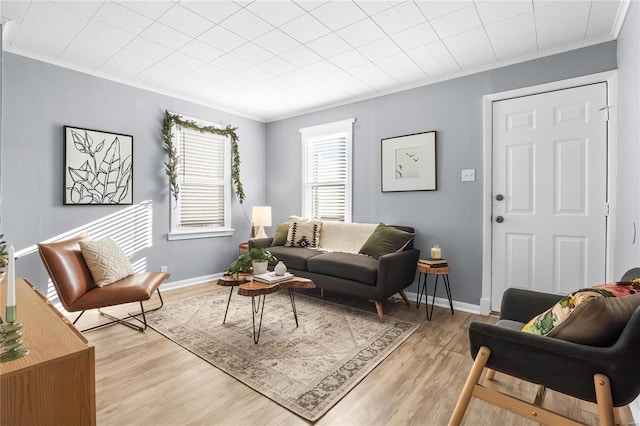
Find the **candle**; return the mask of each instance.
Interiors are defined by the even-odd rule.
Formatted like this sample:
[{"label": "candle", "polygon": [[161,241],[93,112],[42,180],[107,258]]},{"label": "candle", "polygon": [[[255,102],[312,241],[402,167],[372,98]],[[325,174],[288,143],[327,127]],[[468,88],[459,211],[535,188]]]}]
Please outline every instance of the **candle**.
[{"label": "candle", "polygon": [[431,258],[436,259],[440,259],[441,257],[441,248],[438,246],[440,245],[433,245],[431,249]]},{"label": "candle", "polygon": [[8,250],[8,265],[7,276],[8,286],[7,297],[7,301],[6,305],[7,307],[16,305],[15,296],[15,264],[14,247],[11,245]]}]

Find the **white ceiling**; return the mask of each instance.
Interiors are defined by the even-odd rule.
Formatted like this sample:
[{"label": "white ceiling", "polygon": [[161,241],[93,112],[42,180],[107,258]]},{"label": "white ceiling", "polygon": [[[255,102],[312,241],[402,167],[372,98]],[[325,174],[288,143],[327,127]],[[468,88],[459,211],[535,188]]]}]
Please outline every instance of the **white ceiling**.
[{"label": "white ceiling", "polygon": [[266,122],[312,110],[376,96],[605,41],[616,38],[628,7],[627,1],[584,0],[545,1],[531,0],[418,1],[190,1],[10,1],[0,0],[0,15],[4,23],[3,46],[5,50],[140,87],[190,100]]}]

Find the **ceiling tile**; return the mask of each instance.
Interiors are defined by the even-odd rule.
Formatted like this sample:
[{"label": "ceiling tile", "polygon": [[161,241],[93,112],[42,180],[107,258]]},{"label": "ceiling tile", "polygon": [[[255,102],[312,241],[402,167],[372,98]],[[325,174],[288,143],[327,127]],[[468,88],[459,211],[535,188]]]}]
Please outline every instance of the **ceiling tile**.
[{"label": "ceiling tile", "polygon": [[398,82],[374,64],[370,63],[349,70],[350,74],[364,82],[366,84],[377,90],[384,90],[398,84]]},{"label": "ceiling tile", "polygon": [[198,14],[186,8],[179,5],[176,5],[160,17],[158,21],[174,29],[192,37],[196,37],[215,25],[213,22],[204,18]]},{"label": "ceiling tile", "polygon": [[328,0],[296,0],[295,3],[300,7],[304,9],[308,12],[313,10],[328,2]]},{"label": "ceiling tile", "polygon": [[369,60],[374,61],[398,53],[402,51],[398,46],[398,45],[388,38],[384,38],[376,41],[365,45],[358,48],[358,51],[369,59]]},{"label": "ceiling tile", "polygon": [[569,20],[564,20],[555,25],[551,25],[539,26],[537,32],[538,48],[541,50],[556,48],[565,45],[578,42],[584,40],[589,16],[584,15],[577,16]]},{"label": "ceiling tile", "polygon": [[54,59],[58,57],[75,37],[77,33],[44,20],[26,16],[19,28],[15,36],[11,42],[11,46],[48,57]]},{"label": "ceiling tile", "polygon": [[489,1],[477,2],[476,7],[483,24],[487,25],[528,12],[533,13],[533,7],[531,1],[515,1],[493,0],[487,0]]},{"label": "ceiling tile", "polygon": [[177,79],[186,74],[186,71],[180,68],[171,66],[171,65],[164,63],[157,63],[148,68],[137,75],[132,79],[134,80],[153,87],[160,87]]},{"label": "ceiling tile", "polygon": [[334,64],[343,69],[348,69],[352,67],[363,65],[371,61],[355,49],[354,49],[331,57],[328,59]]},{"label": "ceiling tile", "polygon": [[278,0],[273,1],[256,1],[247,6],[248,10],[260,17],[274,26],[277,27],[298,17],[305,13],[305,10],[293,2]]},{"label": "ceiling tile", "polygon": [[408,1],[394,6],[394,10],[402,20],[406,23],[408,27],[412,27],[426,22],[425,18],[419,9],[414,2]]},{"label": "ceiling tile", "polygon": [[440,37],[441,39],[448,38],[455,35],[481,27],[482,23],[474,6],[472,6],[456,11],[436,19],[430,21],[433,28]]},{"label": "ceiling tile", "polygon": [[454,57],[463,70],[468,70],[478,66],[494,63],[496,59],[483,27],[478,29],[466,32],[443,40],[446,46]]},{"label": "ceiling tile", "polygon": [[398,13],[395,8],[389,8],[373,16],[372,18],[386,33],[391,35],[407,29],[410,27],[406,22]]},{"label": "ceiling tile", "polygon": [[225,20],[220,23],[221,26],[238,35],[239,35],[248,40],[252,40],[272,30],[273,26],[247,10],[242,9]]},{"label": "ceiling tile", "polygon": [[8,1],[2,0],[0,11],[0,16],[8,19],[12,22],[11,26],[16,30],[20,23],[26,15],[30,5],[30,2],[18,1]]},{"label": "ceiling tile", "polygon": [[183,0],[179,2],[181,6],[185,7],[207,19],[215,23],[219,23],[233,14],[240,10],[240,6],[231,1],[213,1],[191,0]]},{"label": "ceiling tile", "polygon": [[144,56],[157,60],[161,59],[170,54],[172,50],[167,47],[141,37],[138,37],[131,42],[127,45],[127,49]]},{"label": "ceiling tile", "polygon": [[221,50],[211,46],[199,40],[192,40],[192,41],[183,46],[180,50],[181,52],[194,58],[199,59],[205,62],[209,62],[221,56],[226,53]]},{"label": "ceiling tile", "polygon": [[110,58],[106,63],[101,66],[98,70],[102,72],[126,79],[133,77],[156,62],[156,60],[150,58],[139,54],[133,51],[127,49],[123,49]]},{"label": "ceiling tile", "polygon": [[228,71],[232,73],[236,73],[244,70],[250,67],[252,65],[247,62],[230,54],[225,55],[211,62],[211,64]]},{"label": "ceiling tile", "polygon": [[177,49],[191,40],[192,39],[188,36],[171,28],[157,22],[155,22],[139,35],[171,49]]},{"label": "ceiling tile", "polygon": [[274,76],[270,74],[259,68],[252,67],[238,73],[237,75],[241,78],[246,80],[254,84],[258,84],[273,78]]},{"label": "ceiling tile", "polygon": [[198,40],[203,42],[225,52],[228,52],[246,43],[248,41],[243,38],[220,26],[216,26],[198,37]]},{"label": "ceiling tile", "polygon": [[430,43],[439,39],[437,35],[429,24],[425,23],[400,32],[393,35],[392,39],[404,50],[410,49],[419,45]]},{"label": "ceiling tile", "polygon": [[347,51],[351,49],[351,46],[339,37],[332,33],[310,42],[306,44],[308,47],[320,55],[326,58]]},{"label": "ceiling tile", "polygon": [[277,75],[278,76],[296,69],[294,65],[287,61],[279,57],[274,57],[270,59],[259,64],[259,68],[273,75]]},{"label": "ceiling tile", "polygon": [[164,85],[163,88],[168,90],[172,90],[186,94],[196,91],[212,83],[210,79],[202,77],[194,73],[189,73],[175,80]]},{"label": "ceiling tile", "polygon": [[324,80],[328,82],[353,96],[357,96],[371,91],[372,87],[367,85],[357,78],[345,72],[340,72],[334,74],[323,77]]},{"label": "ceiling tile", "polygon": [[366,13],[370,16],[372,16],[392,7],[395,4],[399,4],[399,1],[389,1],[379,0],[375,1],[367,0],[356,0],[355,3]]},{"label": "ceiling tile", "polygon": [[322,60],[317,62],[316,62],[305,67],[304,70],[317,77],[320,77],[331,74],[341,71],[341,69],[332,63],[327,60]]},{"label": "ceiling tile", "polygon": [[399,53],[376,62],[376,65],[386,72],[396,80],[402,83],[406,83],[415,82],[427,78],[428,76],[406,53]]},{"label": "ceiling tile", "polygon": [[278,29],[275,29],[255,39],[254,43],[271,52],[277,55],[292,49],[300,45],[298,42]]},{"label": "ceiling tile", "polygon": [[[86,16],[91,17],[103,6],[103,1],[55,1],[56,4],[64,7]],[[6,1],[2,1],[2,9],[4,9]]]},{"label": "ceiling tile", "polygon": [[81,33],[87,36],[118,46],[123,47],[126,45],[136,37],[134,34],[124,31],[120,29],[97,20],[91,20],[84,28]]},{"label": "ceiling tile", "polygon": [[299,42],[303,44],[329,34],[331,31],[324,25],[311,15],[306,14],[283,25],[280,29],[281,30]]},{"label": "ceiling tile", "polygon": [[438,1],[430,0],[417,0],[416,3],[419,8],[424,14],[427,19],[430,20],[438,18],[456,11],[473,5],[473,1],[460,1],[442,0]]},{"label": "ceiling tile", "polygon": [[117,3],[127,8],[145,16],[153,20],[157,19],[161,16],[168,10],[176,4],[174,2],[167,0],[162,0],[146,1],[142,0],[138,1],[131,0],[117,1]]},{"label": "ceiling tile", "polygon": [[295,48],[281,54],[280,57],[281,57],[297,67],[303,67],[307,65],[318,61],[323,58],[306,46],[299,46]]},{"label": "ceiling tile", "polygon": [[298,69],[291,72],[285,74],[280,77],[291,84],[298,84],[314,80],[317,78],[315,76],[301,69]]},{"label": "ceiling tile", "polygon": [[93,18],[135,34],[139,33],[153,23],[151,19],[113,2],[105,2]]},{"label": "ceiling tile", "polygon": [[250,64],[255,65],[274,57],[274,55],[266,50],[260,47],[255,44],[250,42],[243,45],[237,48],[230,52],[234,56],[241,59],[246,62]]},{"label": "ceiling tile", "polygon": [[336,2],[329,2],[311,11],[310,13],[317,18],[331,29],[335,31],[349,25],[368,17],[357,5],[350,1],[338,1]]},{"label": "ceiling tile", "polygon": [[461,69],[456,62],[442,41],[438,41],[417,47],[407,52],[408,55],[430,76],[434,77],[452,74],[460,71]]},{"label": "ceiling tile", "polygon": [[231,72],[223,69],[215,65],[207,64],[202,67],[192,73],[204,78],[208,79],[214,82],[219,81],[231,75]]},{"label": "ceiling tile", "polygon": [[37,1],[31,3],[28,13],[30,17],[47,21],[55,24],[56,26],[70,30],[79,31],[89,22],[89,17],[51,2]]},{"label": "ceiling tile", "polygon": [[346,27],[336,32],[338,35],[352,46],[357,47],[374,41],[386,37],[386,35],[371,19],[367,18]]},{"label": "ceiling tile", "polygon": [[485,29],[498,60],[508,59],[510,57],[516,57],[535,52],[537,51],[536,30],[533,12],[528,12],[508,19],[502,20],[486,26]]},{"label": "ceiling tile", "polygon": [[570,1],[558,2],[539,9],[535,10],[536,25],[540,28],[559,25],[567,21],[571,21],[578,17],[585,17],[589,15],[591,1],[579,0]]},{"label": "ceiling tile", "polygon": [[162,63],[165,63],[175,67],[183,69],[186,71],[192,72],[206,64],[202,61],[180,52],[176,51],[167,56],[166,58],[162,59]]},{"label": "ceiling tile", "polygon": [[79,34],[69,45],[59,57],[60,60],[69,62],[79,66],[94,70],[102,65],[121,49],[109,43],[89,37],[83,34]]},{"label": "ceiling tile", "polygon": [[617,2],[606,2],[607,3],[615,3],[614,7],[600,8],[596,11],[596,4],[605,3],[605,2],[598,2],[593,5],[589,19],[587,28],[586,37],[589,38],[610,35],[612,35],[615,22],[618,15],[618,10],[621,3]]}]

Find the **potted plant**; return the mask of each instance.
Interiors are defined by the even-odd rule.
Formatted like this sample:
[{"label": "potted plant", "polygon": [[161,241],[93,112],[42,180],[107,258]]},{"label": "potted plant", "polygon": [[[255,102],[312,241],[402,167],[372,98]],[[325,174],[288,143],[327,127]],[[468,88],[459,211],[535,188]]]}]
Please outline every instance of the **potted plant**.
[{"label": "potted plant", "polygon": [[[252,248],[248,254],[241,255],[229,266],[228,271],[229,274],[246,273],[254,272],[255,273],[264,273],[269,262],[273,263],[277,262],[277,258],[271,254],[268,250],[261,248]],[[264,269],[264,271],[260,272],[260,264]]]}]

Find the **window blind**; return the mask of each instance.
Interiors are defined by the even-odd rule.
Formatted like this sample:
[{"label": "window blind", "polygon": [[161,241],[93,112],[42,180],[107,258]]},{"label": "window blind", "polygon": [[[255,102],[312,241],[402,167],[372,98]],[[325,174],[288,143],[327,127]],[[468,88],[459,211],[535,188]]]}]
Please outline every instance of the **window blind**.
[{"label": "window blind", "polygon": [[222,136],[204,133],[189,129],[182,129],[179,131],[180,149],[179,177],[180,182],[179,227],[187,229],[209,227],[224,227],[225,212],[224,169],[224,140]]},{"label": "window blind", "polygon": [[334,136],[330,138],[312,139],[308,141],[306,162],[307,166],[306,187],[306,194],[309,212],[314,219],[344,221],[346,213],[346,202],[349,167],[348,160],[347,135]]}]

